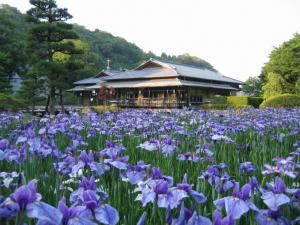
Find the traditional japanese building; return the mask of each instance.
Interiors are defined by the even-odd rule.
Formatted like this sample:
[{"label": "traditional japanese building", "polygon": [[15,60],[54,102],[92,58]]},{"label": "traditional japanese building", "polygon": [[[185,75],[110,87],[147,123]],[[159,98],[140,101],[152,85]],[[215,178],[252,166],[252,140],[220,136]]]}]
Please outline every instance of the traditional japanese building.
[{"label": "traditional japanese building", "polygon": [[240,90],[240,86],[243,82],[223,75],[218,72],[188,65],[176,64],[150,59],[133,70],[123,71],[125,72],[106,70],[94,77],[75,82],[75,87],[69,91],[78,92],[82,99],[82,104],[87,105],[92,104],[98,104],[104,101],[110,104],[115,104],[122,107],[179,107],[202,104],[210,101],[211,96],[216,95],[222,95],[226,96],[233,95]]}]

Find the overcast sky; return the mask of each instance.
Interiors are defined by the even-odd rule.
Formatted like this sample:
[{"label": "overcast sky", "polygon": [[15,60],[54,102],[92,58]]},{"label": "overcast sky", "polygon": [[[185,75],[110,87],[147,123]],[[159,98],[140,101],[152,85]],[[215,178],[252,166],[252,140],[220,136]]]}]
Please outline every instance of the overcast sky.
[{"label": "overcast sky", "polygon": [[[284,41],[292,38],[294,33],[300,32],[300,0],[150,0],[57,0],[59,7],[66,7],[73,16],[71,22],[75,22],[93,30],[97,28],[122,37],[134,43],[145,51],[151,51],[157,54],[164,52],[168,54],[177,54],[187,53],[198,56],[208,61],[223,74],[245,81],[247,77],[259,75],[261,68],[268,59],[269,54],[274,46],[278,46]],[[6,3],[16,7],[23,12],[30,8],[29,0],[0,0],[0,3]]]}]

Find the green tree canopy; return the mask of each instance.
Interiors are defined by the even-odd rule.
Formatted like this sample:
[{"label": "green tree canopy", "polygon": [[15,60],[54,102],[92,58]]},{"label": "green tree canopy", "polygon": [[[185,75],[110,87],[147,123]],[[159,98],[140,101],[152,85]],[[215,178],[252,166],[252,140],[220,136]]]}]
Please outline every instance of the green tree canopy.
[{"label": "green tree canopy", "polygon": [[0,5],[0,92],[10,93],[11,91],[10,81],[14,73],[23,74],[26,68],[28,58],[25,52],[25,45],[27,36],[26,33],[29,25],[26,23],[25,18],[22,13],[15,8],[11,7],[8,5]]},{"label": "green tree canopy", "polygon": [[273,96],[286,93],[290,93],[288,92],[290,85],[279,75],[271,72],[267,74],[267,81],[265,85],[262,88],[264,94],[264,98],[266,99]]},{"label": "green tree canopy", "polygon": [[[263,73],[265,77],[266,83],[264,89],[264,98],[271,94],[292,93],[296,93],[296,84],[300,77],[300,35],[296,33],[291,40],[285,42],[280,46],[276,48],[272,51],[270,55],[270,59],[263,69]],[[274,87],[276,82],[280,87]],[[273,87],[273,90],[272,90],[267,87]],[[275,91],[275,90],[280,91],[277,93]]]},{"label": "green tree canopy", "polygon": [[251,96],[259,96],[261,95],[262,81],[257,77],[249,77],[245,82],[242,88],[242,91],[248,95]]},{"label": "green tree canopy", "polygon": [[216,71],[212,65],[206,61],[196,56],[192,56],[186,53],[187,54],[184,54],[176,56],[167,55],[166,53],[162,53],[160,58],[163,60],[166,60],[171,62],[185,64],[194,66],[210,70],[215,71]]}]

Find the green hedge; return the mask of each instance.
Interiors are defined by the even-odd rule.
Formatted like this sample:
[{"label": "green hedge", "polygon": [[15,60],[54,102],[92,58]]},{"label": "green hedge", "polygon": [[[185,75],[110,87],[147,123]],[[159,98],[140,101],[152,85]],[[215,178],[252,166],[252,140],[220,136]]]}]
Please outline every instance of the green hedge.
[{"label": "green hedge", "polygon": [[211,103],[214,104],[227,104],[227,96],[221,96],[216,95],[215,97],[214,95],[211,99]]},{"label": "green hedge", "polygon": [[204,104],[200,106],[200,108],[205,109],[212,109],[223,110],[229,108],[239,109],[248,108],[259,108],[259,105],[263,102],[263,98],[261,97],[257,97],[237,96],[227,96],[229,97],[223,96],[213,96],[211,99],[211,103],[209,104]]},{"label": "green hedge", "polygon": [[227,103],[233,106],[233,107],[240,106],[248,105],[248,97],[242,96],[230,96],[228,97],[227,98]]},{"label": "green hedge", "polygon": [[243,108],[245,106],[253,106],[255,108],[259,108],[259,105],[263,102],[263,98],[259,97],[255,97],[239,96],[230,96],[228,97],[227,98],[227,103],[235,108]]},{"label": "green hedge", "polygon": [[264,101],[260,106],[260,108],[273,107],[273,108],[288,107],[295,107],[300,106],[300,96],[292,94],[280,94],[282,95],[277,95],[269,98]]},{"label": "green hedge", "polygon": [[250,105],[254,107],[255,108],[259,108],[260,104],[263,102],[263,98],[261,97],[248,97],[248,105]]}]

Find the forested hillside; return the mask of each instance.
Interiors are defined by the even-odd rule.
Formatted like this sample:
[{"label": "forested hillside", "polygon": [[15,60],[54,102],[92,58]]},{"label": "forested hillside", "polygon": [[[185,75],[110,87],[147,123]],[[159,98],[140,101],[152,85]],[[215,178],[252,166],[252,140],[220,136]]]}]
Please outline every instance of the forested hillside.
[{"label": "forested hillside", "polygon": [[[110,33],[98,30],[91,31],[80,25],[74,24],[73,28],[79,36],[83,46],[84,46],[84,53],[80,57],[83,62],[84,67],[80,76],[80,77],[84,77],[92,75],[105,68],[107,59],[111,59],[111,67],[114,69],[131,69],[139,63],[151,57],[158,58],[173,62],[190,64],[204,68],[213,69],[212,65],[202,59],[185,54],[178,56],[170,56],[164,53],[160,56],[156,56],[152,52],[147,53],[134,44],[127,41],[123,38],[114,36]],[[9,71],[18,71],[26,66],[27,55],[25,45],[26,47],[27,32],[31,24],[25,20],[26,15],[23,14],[15,8],[8,5],[0,5],[0,53],[6,55],[10,64]]]}]

